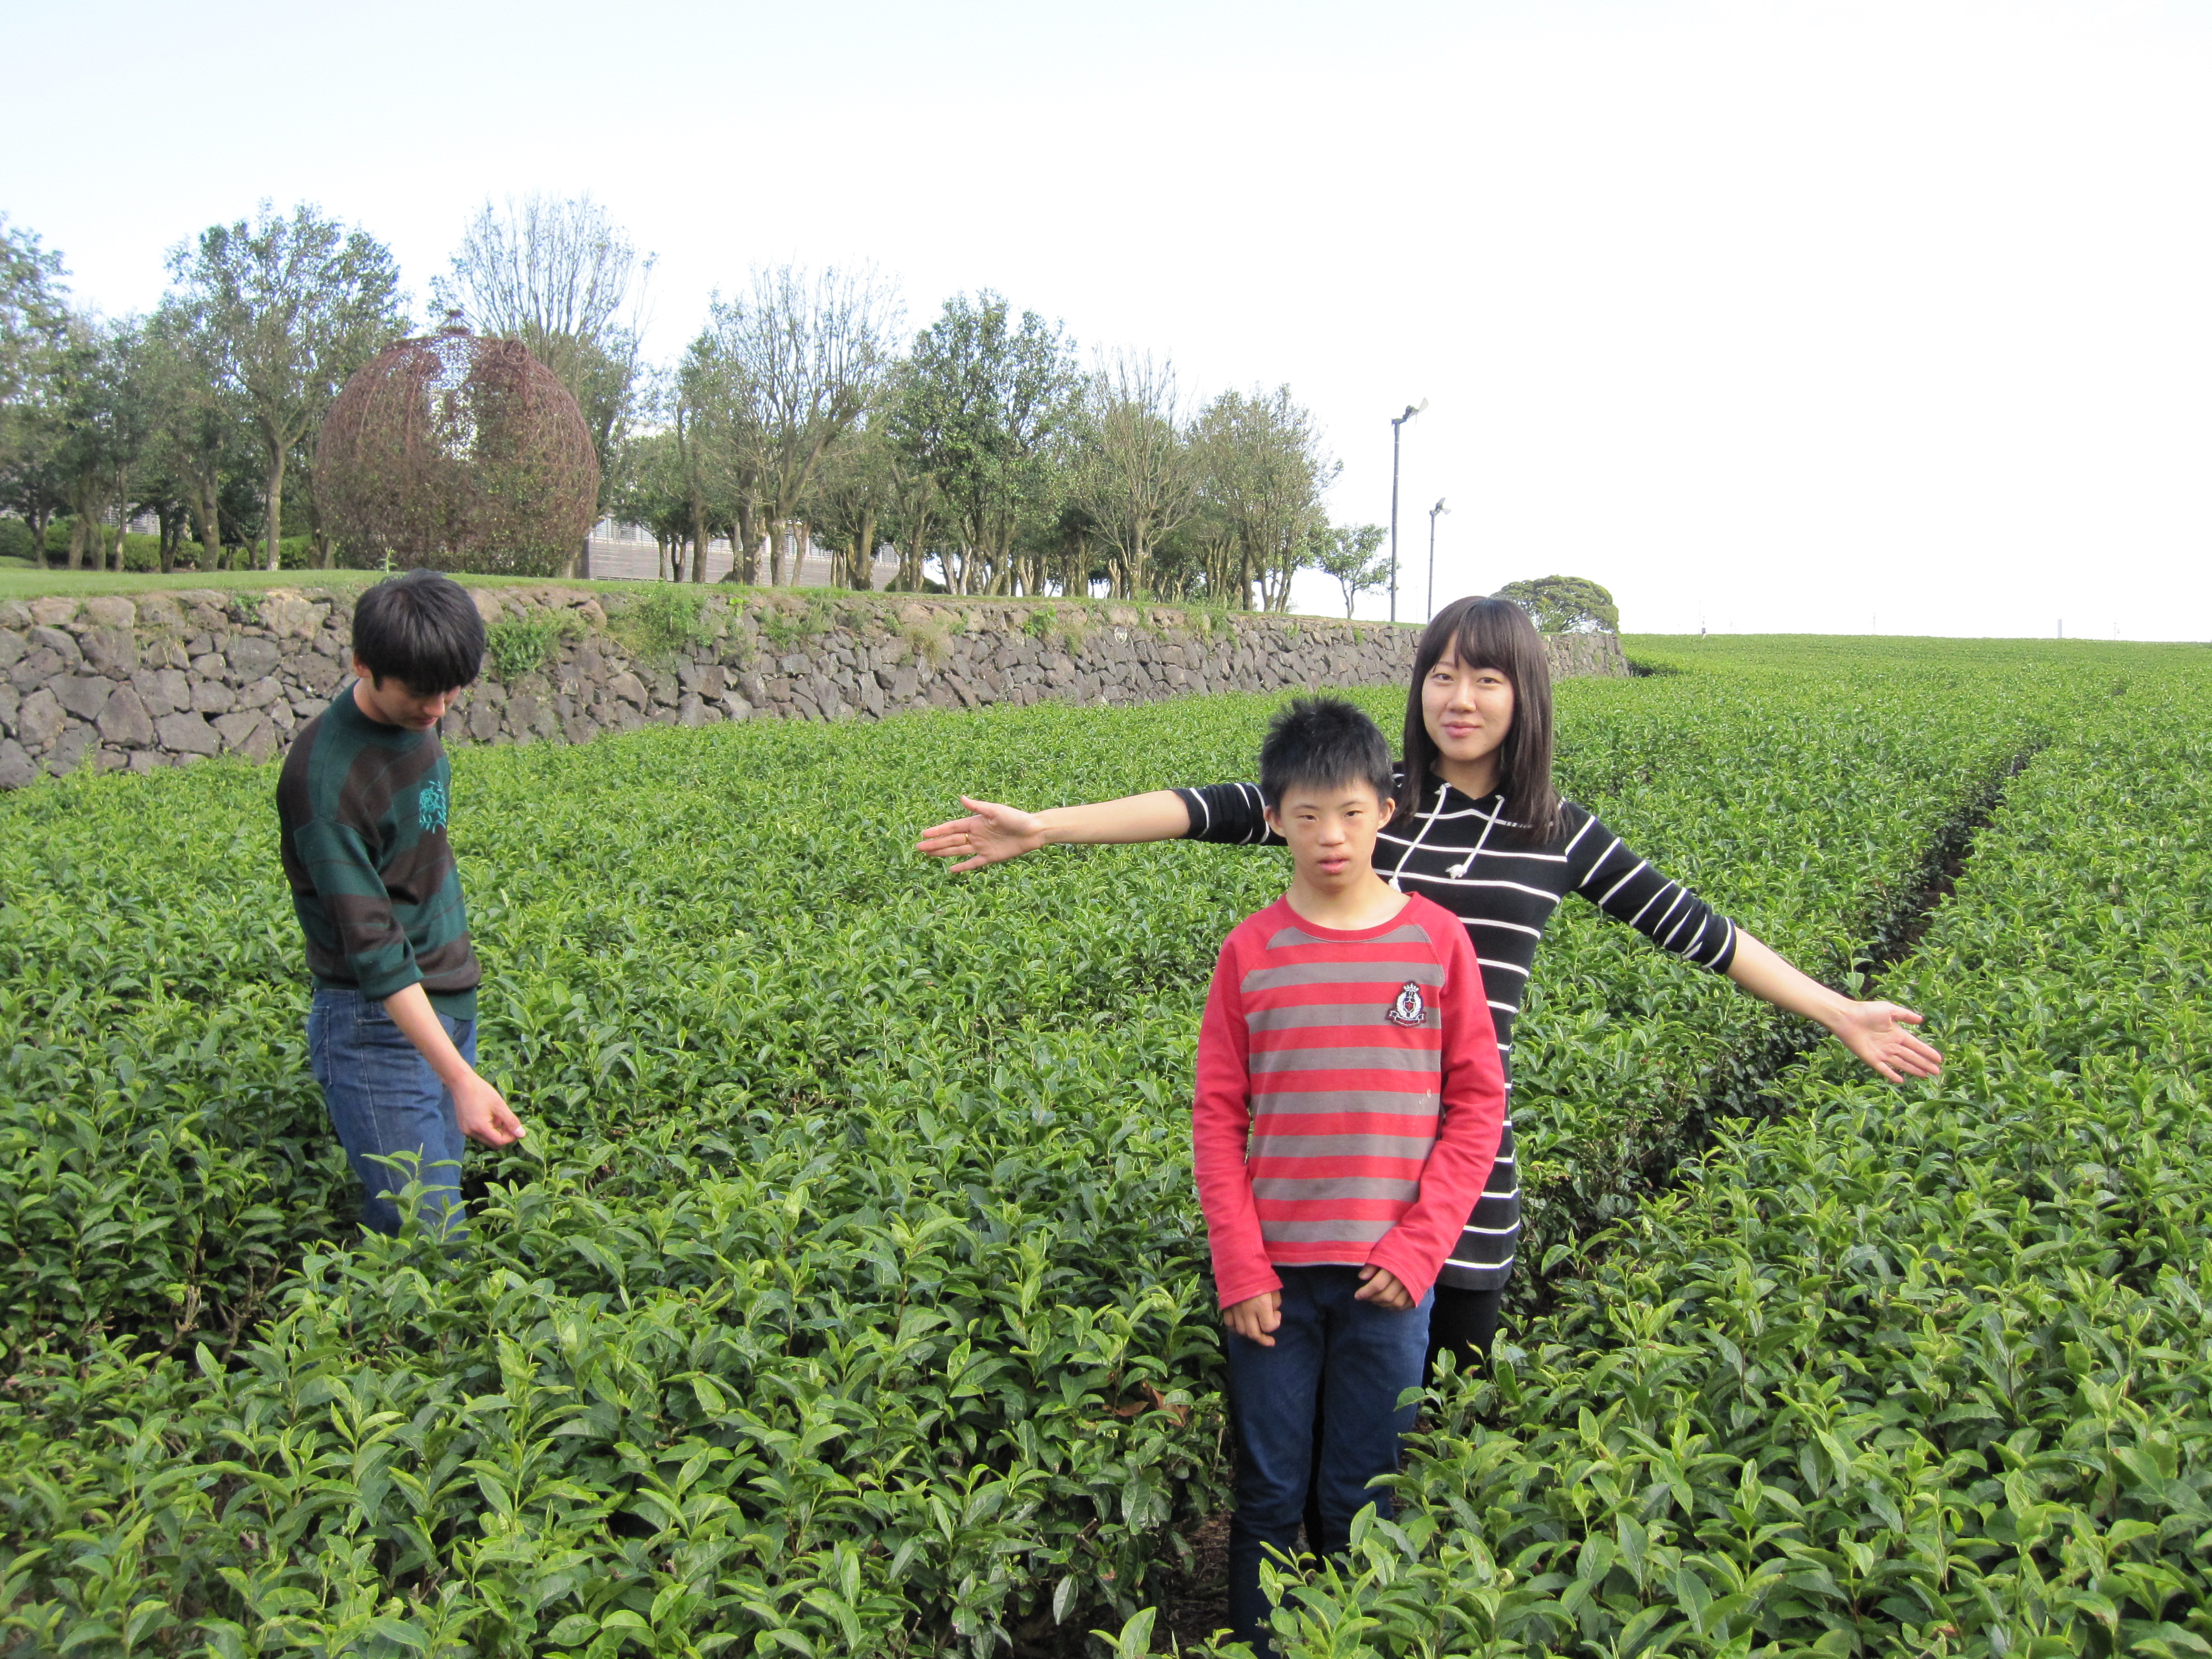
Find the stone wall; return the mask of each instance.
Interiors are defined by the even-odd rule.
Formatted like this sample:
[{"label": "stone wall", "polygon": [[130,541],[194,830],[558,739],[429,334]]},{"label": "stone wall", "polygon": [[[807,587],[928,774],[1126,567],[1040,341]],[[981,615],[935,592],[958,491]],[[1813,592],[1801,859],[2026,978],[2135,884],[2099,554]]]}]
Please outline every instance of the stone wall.
[{"label": "stone wall", "polygon": [[[1195,612],[1173,607],[972,600],[816,592],[737,594],[665,587],[611,600],[592,590],[551,586],[471,589],[495,642],[484,678],[459,699],[441,728],[448,743],[583,740],[653,723],[694,726],[751,718],[872,719],[909,710],[1060,700],[1114,705],[1194,692],[1396,684],[1409,672],[1414,630],[1327,619]],[[229,752],[265,761],[327,702],[348,674],[351,592],[309,589],[232,592],[203,590],[0,604],[0,788],[88,766],[144,771]],[[1621,675],[1628,672],[1613,635],[1552,639],[1555,673]]]}]

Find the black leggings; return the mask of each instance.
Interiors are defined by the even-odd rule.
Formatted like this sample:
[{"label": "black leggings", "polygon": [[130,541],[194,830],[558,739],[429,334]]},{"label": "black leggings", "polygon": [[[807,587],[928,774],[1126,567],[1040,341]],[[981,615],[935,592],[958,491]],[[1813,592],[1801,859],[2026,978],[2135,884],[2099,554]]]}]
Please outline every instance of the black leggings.
[{"label": "black leggings", "polygon": [[[1476,1290],[1437,1285],[1431,1309],[1425,1379],[1434,1382],[1438,1354],[1448,1349],[1454,1352],[1457,1373],[1486,1370],[1498,1322],[1504,1287]],[[1314,1435],[1314,1451],[1304,1519],[1307,1548],[1314,1550],[1322,1534],[1317,1496],[1321,1441],[1321,1402],[1317,1401]]]}]

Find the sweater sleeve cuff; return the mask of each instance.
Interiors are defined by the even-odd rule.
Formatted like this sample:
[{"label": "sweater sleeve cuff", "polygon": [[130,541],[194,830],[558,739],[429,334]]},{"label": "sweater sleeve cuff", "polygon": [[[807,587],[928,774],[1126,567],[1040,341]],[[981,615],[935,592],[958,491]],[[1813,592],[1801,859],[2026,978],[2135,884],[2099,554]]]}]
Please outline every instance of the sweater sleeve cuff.
[{"label": "sweater sleeve cuff", "polygon": [[1368,1264],[1388,1272],[1406,1289],[1417,1304],[1431,1291],[1442,1263],[1427,1264],[1411,1259],[1409,1253],[1401,1249],[1392,1249],[1389,1237],[1386,1235],[1370,1255]]},{"label": "sweater sleeve cuff", "polygon": [[364,999],[381,1002],[412,986],[422,982],[422,975],[411,957],[397,969],[382,975],[360,975],[357,978],[358,989]]},{"label": "sweater sleeve cuff", "polygon": [[1223,1310],[1255,1297],[1282,1290],[1282,1281],[1272,1268],[1262,1263],[1255,1271],[1239,1273],[1232,1279],[1217,1279],[1218,1306]]}]

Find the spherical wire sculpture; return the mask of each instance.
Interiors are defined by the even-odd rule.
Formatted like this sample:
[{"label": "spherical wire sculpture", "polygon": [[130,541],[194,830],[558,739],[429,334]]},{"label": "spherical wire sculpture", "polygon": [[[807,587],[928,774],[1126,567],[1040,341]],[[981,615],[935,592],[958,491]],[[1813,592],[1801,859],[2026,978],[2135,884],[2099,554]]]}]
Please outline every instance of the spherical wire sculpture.
[{"label": "spherical wire sculpture", "polygon": [[324,422],[317,453],[318,501],[351,562],[525,575],[561,574],[590,530],[596,507],[600,470],[589,432],[574,396],[520,342],[476,336],[453,313],[436,335],[404,340],[386,349],[345,383]]}]

